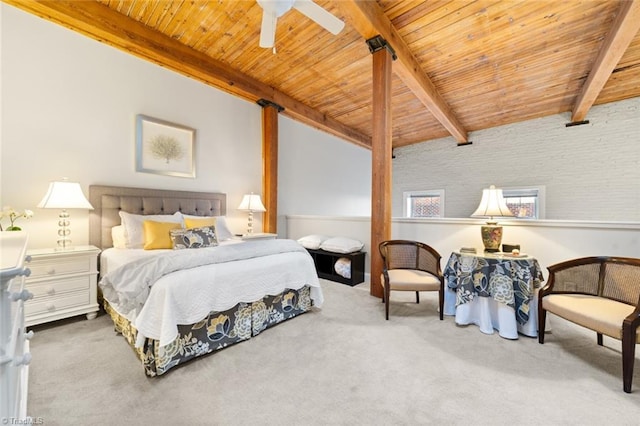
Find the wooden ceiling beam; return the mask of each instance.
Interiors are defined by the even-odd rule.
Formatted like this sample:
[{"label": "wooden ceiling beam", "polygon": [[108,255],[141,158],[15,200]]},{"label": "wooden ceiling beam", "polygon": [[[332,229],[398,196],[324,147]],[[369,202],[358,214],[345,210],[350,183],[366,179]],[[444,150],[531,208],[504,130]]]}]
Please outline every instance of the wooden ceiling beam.
[{"label": "wooden ceiling beam", "polygon": [[6,3],[45,19],[53,22],[144,59],[249,101],[255,102],[260,99],[270,100],[285,108],[282,114],[315,128],[321,130],[365,148],[371,149],[371,141],[370,137],[333,119],[303,103],[259,81],[184,45],[179,42],[101,4],[93,1],[64,1],[2,0]]},{"label": "wooden ceiling beam", "polygon": [[609,33],[604,41],[597,58],[586,80],[572,112],[572,122],[579,122],[583,120],[594,103],[631,42],[640,29],[640,0],[625,0],[620,2],[619,10]]},{"label": "wooden ceiling beam", "polygon": [[378,35],[382,36],[394,50],[397,56],[397,60],[394,64],[394,71],[429,110],[433,115],[459,143],[468,142],[467,132],[457,118],[424,71],[404,40],[375,1],[350,0],[337,3],[354,28],[367,40]]}]

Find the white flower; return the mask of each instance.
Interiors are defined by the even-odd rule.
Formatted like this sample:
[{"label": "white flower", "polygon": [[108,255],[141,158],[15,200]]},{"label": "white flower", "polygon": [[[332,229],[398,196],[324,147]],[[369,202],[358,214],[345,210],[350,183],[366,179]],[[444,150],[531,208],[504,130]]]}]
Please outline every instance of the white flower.
[{"label": "white flower", "polygon": [[[16,211],[16,210],[9,206],[5,206],[0,213],[0,220],[5,217],[9,217],[10,225],[5,230],[22,230],[15,225],[15,221],[23,216],[26,219],[32,218],[34,214],[33,211],[26,209],[20,213]],[[3,229],[1,223],[0,224],[0,231],[4,230]]]}]

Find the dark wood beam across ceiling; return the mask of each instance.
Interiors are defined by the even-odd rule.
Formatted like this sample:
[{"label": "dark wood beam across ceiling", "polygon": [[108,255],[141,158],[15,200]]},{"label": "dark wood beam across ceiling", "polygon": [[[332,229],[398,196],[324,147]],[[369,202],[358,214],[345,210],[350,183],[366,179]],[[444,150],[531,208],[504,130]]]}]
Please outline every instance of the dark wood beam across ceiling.
[{"label": "dark wood beam across ceiling", "polygon": [[573,109],[571,120],[575,123],[584,120],[589,110],[592,106],[628,47],[640,29],[640,0],[626,0],[620,2],[620,8],[615,20],[601,48]]},{"label": "dark wood beam across ceiling", "polygon": [[394,64],[393,70],[422,103],[428,108],[431,113],[460,144],[468,141],[467,132],[429,78],[423,71],[419,63],[407,45],[393,25],[375,1],[350,0],[337,3],[348,18],[352,26],[367,40],[378,35],[382,36],[394,50],[397,56],[397,60]]},{"label": "dark wood beam across ceiling", "polygon": [[248,101],[264,99],[286,108],[279,114],[369,149],[373,135],[370,57],[364,41],[380,34],[399,58],[393,64],[392,102],[393,114],[393,145],[397,147],[452,136],[461,144],[468,140],[467,133],[565,112],[580,123],[591,107],[640,96],[640,32],[633,36],[639,22],[637,0],[522,2],[510,0],[438,1],[427,0],[315,1],[347,24],[337,37],[293,11],[279,18],[278,53],[258,47],[263,9],[253,0],[190,0],[98,0],[70,1],[0,0],[40,17]]},{"label": "dark wood beam across ceiling", "polygon": [[2,0],[6,3],[45,19],[54,22],[97,40],[229,93],[252,102],[262,99],[266,99],[284,107],[283,115],[366,148],[371,148],[371,140],[369,136],[347,126],[274,88],[188,47],[174,39],[151,29],[102,4],[92,1],[58,1]]}]

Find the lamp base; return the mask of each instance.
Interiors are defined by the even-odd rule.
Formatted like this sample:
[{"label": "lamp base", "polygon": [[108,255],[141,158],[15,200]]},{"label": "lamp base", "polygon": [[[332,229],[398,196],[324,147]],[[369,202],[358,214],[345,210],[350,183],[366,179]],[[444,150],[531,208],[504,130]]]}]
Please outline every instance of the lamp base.
[{"label": "lamp base", "polygon": [[57,245],[56,250],[59,251],[68,250],[73,248],[71,239],[66,238],[62,238],[57,240]]},{"label": "lamp base", "polygon": [[58,236],[60,237],[57,241],[58,249],[63,250],[67,249],[71,247],[71,240],[69,236],[71,232],[69,228],[70,224],[69,216],[70,216],[66,209],[63,209],[60,213],[58,219],[58,225],[59,227],[58,232]]},{"label": "lamp base", "polygon": [[253,212],[250,210],[249,209],[248,219],[247,234],[252,234],[253,232]]},{"label": "lamp base", "polygon": [[481,231],[482,241],[486,252],[499,252],[503,233],[503,228],[495,223],[488,223],[485,225],[481,226]]}]

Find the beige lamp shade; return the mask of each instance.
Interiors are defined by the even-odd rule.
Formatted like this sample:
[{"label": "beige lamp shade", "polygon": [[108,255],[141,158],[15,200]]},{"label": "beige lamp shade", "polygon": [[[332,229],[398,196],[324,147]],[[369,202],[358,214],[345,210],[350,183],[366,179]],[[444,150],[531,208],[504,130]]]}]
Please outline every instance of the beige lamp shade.
[{"label": "beige lamp shade", "polygon": [[47,192],[38,205],[37,208],[76,209],[86,209],[93,210],[92,206],[83,193],[79,183],[75,182],[61,181],[50,182],[50,184]]},{"label": "beige lamp shade", "polygon": [[503,197],[502,189],[495,188],[492,184],[489,189],[483,189],[482,199],[477,209],[471,216],[474,217],[489,217],[492,222],[494,217],[499,217],[514,216],[506,204],[506,202]]},{"label": "beige lamp shade", "polygon": [[238,208],[238,210],[254,212],[265,212],[266,210],[261,200],[260,195],[251,193],[244,195],[242,200]]},{"label": "beige lamp shade", "polygon": [[57,243],[60,249],[67,249],[71,247],[71,240],[69,236],[71,232],[70,227],[70,216],[66,209],[84,209],[93,210],[93,207],[84,195],[78,182],[60,181],[51,182],[45,195],[37,207],[48,209],[61,209],[58,219],[58,238]]}]

